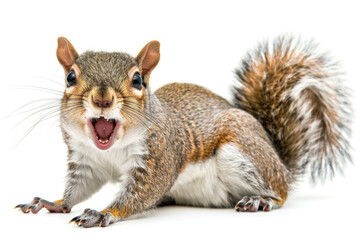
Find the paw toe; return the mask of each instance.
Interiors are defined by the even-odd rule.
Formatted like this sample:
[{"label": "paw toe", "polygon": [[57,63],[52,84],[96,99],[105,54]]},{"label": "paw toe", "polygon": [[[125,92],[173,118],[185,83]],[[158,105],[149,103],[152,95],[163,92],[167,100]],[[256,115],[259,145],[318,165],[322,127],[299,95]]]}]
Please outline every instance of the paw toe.
[{"label": "paw toe", "polygon": [[111,224],[115,222],[115,218],[114,217],[110,212],[106,212],[104,216],[100,222],[100,226],[102,227],[106,227],[110,224]]},{"label": "paw toe", "polygon": [[237,212],[242,211],[240,212],[245,211],[244,208],[245,210],[245,205],[248,203],[249,199],[250,198],[246,196],[244,197],[239,201],[235,207],[236,211],[239,211]]},{"label": "paw toe", "polygon": [[82,215],[75,217],[72,220],[71,219],[69,223],[73,223],[73,222],[80,227],[89,228],[95,226],[96,226],[101,222],[104,217],[104,214],[99,212],[95,210],[89,209],[85,209]]},{"label": "paw toe", "polygon": [[272,208],[272,204],[273,202],[271,198],[269,198],[265,199],[259,196],[255,196],[249,197],[245,196],[239,201],[235,207],[235,210],[239,212],[255,212],[259,210],[268,211],[270,211]]}]

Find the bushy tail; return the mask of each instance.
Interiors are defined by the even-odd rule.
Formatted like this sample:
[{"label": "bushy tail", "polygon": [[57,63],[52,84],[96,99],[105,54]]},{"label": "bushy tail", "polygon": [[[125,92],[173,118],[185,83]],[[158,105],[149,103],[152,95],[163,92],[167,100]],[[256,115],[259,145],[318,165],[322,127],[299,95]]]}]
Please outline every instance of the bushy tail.
[{"label": "bushy tail", "polygon": [[279,155],[290,171],[296,176],[303,173],[309,168],[313,182],[319,178],[323,180],[332,176],[334,172],[342,170],[345,163],[351,161],[349,150],[350,121],[351,111],[347,89],[344,85],[344,81],[336,63],[332,62],[327,55],[318,53],[317,44],[311,42],[303,42],[293,37],[286,36],[277,38],[273,43],[267,42],[261,44],[243,60],[240,68],[235,71],[239,82],[234,89],[235,105],[251,114],[259,120],[270,136]]}]

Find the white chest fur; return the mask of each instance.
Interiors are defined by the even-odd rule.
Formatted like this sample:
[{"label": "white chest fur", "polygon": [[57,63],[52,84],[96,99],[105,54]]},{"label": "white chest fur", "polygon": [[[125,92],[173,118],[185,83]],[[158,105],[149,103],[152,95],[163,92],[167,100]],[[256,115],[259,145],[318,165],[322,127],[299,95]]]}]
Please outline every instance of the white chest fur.
[{"label": "white chest fur", "polygon": [[71,140],[71,147],[75,148],[74,155],[71,159],[74,163],[87,165],[98,177],[106,181],[119,182],[128,174],[130,170],[136,167],[140,167],[145,168],[143,157],[143,155],[147,153],[147,149],[144,142],[144,129],[131,129],[123,138],[115,142],[111,148],[107,150],[100,150],[95,147],[91,141],[80,141],[76,139]]}]

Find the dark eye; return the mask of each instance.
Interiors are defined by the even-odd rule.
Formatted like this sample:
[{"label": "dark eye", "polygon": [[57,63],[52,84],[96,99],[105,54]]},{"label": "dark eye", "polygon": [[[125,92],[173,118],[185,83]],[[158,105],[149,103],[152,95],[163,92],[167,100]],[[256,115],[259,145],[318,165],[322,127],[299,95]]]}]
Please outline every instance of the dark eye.
[{"label": "dark eye", "polygon": [[142,88],[142,79],[139,73],[135,73],[132,80],[131,85],[133,87],[139,90],[143,89]]},{"label": "dark eye", "polygon": [[70,87],[76,84],[77,82],[76,76],[74,71],[72,69],[67,76],[67,87]]}]

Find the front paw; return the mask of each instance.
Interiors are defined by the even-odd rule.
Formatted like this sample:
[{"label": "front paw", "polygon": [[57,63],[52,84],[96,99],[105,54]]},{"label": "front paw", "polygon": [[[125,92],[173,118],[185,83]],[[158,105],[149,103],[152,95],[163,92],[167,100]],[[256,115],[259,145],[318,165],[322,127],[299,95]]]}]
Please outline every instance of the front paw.
[{"label": "front paw", "polygon": [[19,212],[20,210],[24,213],[29,213],[30,211],[35,214],[39,212],[42,208],[46,208],[49,212],[56,213],[69,213],[71,210],[71,208],[65,205],[62,200],[53,202],[50,202],[46,200],[42,199],[38,197],[35,197],[32,202],[31,202],[27,204],[20,204],[15,207],[15,208],[19,208]]},{"label": "front paw", "polygon": [[102,213],[95,210],[89,209],[85,209],[83,213],[79,216],[74,217],[69,223],[75,222],[74,223],[81,227],[87,228],[97,226],[106,227],[110,224],[111,224],[115,222],[115,218],[114,217],[110,212]]}]

